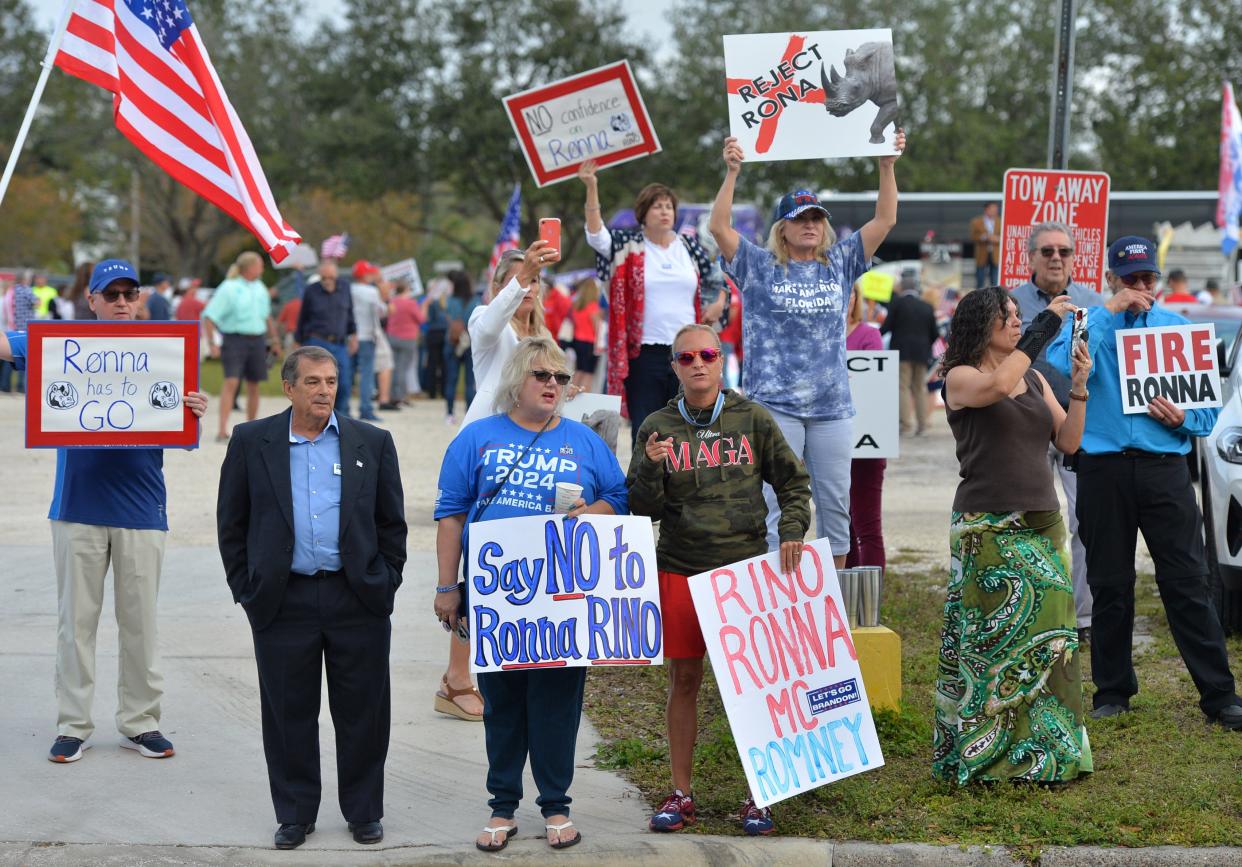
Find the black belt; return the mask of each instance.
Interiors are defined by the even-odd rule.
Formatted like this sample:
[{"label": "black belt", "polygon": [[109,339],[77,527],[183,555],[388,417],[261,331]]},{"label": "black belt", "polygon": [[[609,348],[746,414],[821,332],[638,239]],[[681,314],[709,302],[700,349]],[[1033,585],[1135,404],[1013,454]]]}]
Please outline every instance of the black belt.
[{"label": "black belt", "polygon": [[1158,459],[1177,458],[1184,458],[1181,453],[1160,453],[1147,451],[1139,449],[1124,449],[1118,452],[1098,453],[1081,453],[1081,457],[1094,459],[1119,458]]},{"label": "black belt", "polygon": [[317,339],[328,343],[339,344],[345,342],[345,338],[337,335],[331,335],[312,333],[308,336],[313,339]]},{"label": "black belt", "polygon": [[344,577],[344,570],[320,570],[312,574],[299,573],[291,571],[289,576],[293,578],[319,579]]}]

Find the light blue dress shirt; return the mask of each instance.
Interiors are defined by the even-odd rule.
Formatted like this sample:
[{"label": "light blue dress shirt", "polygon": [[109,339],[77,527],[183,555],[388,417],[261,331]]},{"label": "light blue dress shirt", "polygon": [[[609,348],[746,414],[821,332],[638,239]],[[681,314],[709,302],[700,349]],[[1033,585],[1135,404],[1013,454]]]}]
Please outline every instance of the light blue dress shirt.
[{"label": "light blue dress shirt", "polygon": [[340,442],[337,418],[333,412],[324,431],[312,441],[293,432],[291,419],[289,437],[290,470],[294,524],[294,539],[292,571],[303,574],[313,574],[319,570],[336,571],[342,568],[339,547],[341,487]]},{"label": "light blue dress shirt", "polygon": [[[1170,429],[1145,413],[1128,415],[1123,413],[1119,365],[1116,348],[1116,334],[1119,330],[1190,324],[1189,320],[1156,304],[1149,312],[1136,315],[1126,311],[1114,314],[1102,306],[1090,308],[1087,312],[1088,343],[1093,365],[1087,384],[1090,398],[1087,404],[1085,426],[1081,447],[1088,454],[1112,453],[1132,449],[1164,454],[1189,452],[1192,438],[1207,436],[1211,431],[1220,412],[1219,408],[1186,410],[1183,424],[1178,429]],[[1047,360],[1051,366],[1070,375],[1069,346],[1072,330],[1072,319],[1067,317],[1062,329],[1047,351]]]}]

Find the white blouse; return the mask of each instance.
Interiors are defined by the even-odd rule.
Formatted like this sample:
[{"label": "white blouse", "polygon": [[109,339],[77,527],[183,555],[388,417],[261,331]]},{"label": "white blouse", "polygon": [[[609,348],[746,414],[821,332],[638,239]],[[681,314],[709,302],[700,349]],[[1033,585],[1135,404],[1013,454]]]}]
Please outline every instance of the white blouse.
[{"label": "white blouse", "polygon": [[509,321],[531,289],[521,287],[514,277],[493,298],[489,304],[477,306],[472,313],[468,325],[476,387],[476,395],[462,421],[462,428],[475,421],[496,414],[493,404],[504,367],[520,341]]},{"label": "white blouse", "polygon": [[[678,330],[683,326],[696,322],[694,299],[698,286],[699,272],[684,243],[676,237],[668,247],[663,247],[644,238],[644,299],[642,344],[671,345]],[[589,245],[602,256],[609,257],[613,251],[610,231],[604,225],[598,233],[586,232]]]}]

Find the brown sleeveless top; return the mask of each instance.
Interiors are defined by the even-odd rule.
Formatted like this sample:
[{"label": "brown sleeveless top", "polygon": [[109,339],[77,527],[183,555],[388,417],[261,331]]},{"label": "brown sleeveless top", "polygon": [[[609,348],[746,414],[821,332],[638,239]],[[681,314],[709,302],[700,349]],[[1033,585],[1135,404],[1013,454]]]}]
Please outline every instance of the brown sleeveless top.
[{"label": "brown sleeveless top", "polygon": [[1028,389],[1018,397],[1007,397],[984,408],[947,409],[946,418],[955,438],[961,478],[953,503],[953,510],[960,512],[1054,511],[1060,508],[1054,487],[1048,449],[1053,433],[1053,418],[1043,396],[1043,387],[1036,372],[1029,369],[1023,376]]}]

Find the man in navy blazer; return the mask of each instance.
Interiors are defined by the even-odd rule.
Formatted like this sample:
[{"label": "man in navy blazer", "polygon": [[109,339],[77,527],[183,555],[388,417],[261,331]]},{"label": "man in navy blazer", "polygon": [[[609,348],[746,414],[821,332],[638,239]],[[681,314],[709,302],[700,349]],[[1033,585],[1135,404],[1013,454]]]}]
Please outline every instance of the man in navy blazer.
[{"label": "man in navy blazer", "polygon": [[335,414],[338,368],[334,356],[323,348],[308,345],[289,354],[282,368],[283,388],[293,406],[285,412],[236,427],[221,470],[217,509],[218,542],[233,598],[244,608],[252,626],[261,697],[264,749],[277,821],[276,848],[296,849],[314,829],[321,795],[318,732],[322,664],[326,661],[329,701],[336,734],[339,798],[342,812],[357,843],[377,843],[382,839],[383,777],[390,727],[389,651],[394,594],[402,579],[407,531],[396,450],[389,432]]}]

